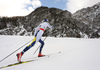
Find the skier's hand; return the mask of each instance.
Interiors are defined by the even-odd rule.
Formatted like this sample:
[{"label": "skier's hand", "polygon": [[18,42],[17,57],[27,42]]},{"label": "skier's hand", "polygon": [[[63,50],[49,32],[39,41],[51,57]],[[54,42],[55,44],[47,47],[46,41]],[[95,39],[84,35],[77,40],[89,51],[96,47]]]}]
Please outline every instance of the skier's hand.
[{"label": "skier's hand", "polygon": [[52,27],[52,31],[55,27],[55,26],[54,24]]},{"label": "skier's hand", "polygon": [[51,26],[54,28],[55,26],[56,25]]}]

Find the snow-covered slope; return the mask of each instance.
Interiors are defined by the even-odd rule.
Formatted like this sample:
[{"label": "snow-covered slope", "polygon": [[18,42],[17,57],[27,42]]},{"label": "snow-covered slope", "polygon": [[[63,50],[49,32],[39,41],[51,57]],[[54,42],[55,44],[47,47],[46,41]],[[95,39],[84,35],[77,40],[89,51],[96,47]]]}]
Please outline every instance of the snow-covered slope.
[{"label": "snow-covered slope", "polygon": [[[61,38],[47,37],[47,39],[45,41],[45,45],[43,49],[43,54],[50,54],[55,53],[61,51],[61,53],[59,54],[51,55],[48,59],[47,57],[39,59],[39,60],[28,63],[15,66],[14,66],[7,68],[1,69],[4,70],[100,70],[100,39],[85,39],[79,38],[81,39],[77,38]],[[14,51],[29,41],[35,37],[31,36],[0,36],[0,60],[4,58],[6,56]],[[22,59],[23,61],[26,60],[34,59],[38,54],[38,51],[34,56],[33,54],[36,49],[39,45],[39,43],[37,43],[37,44],[24,54],[24,55]],[[16,53],[17,53],[23,50],[24,47],[12,55],[8,58],[1,62],[0,63],[0,67],[10,64],[15,63],[17,62],[16,57]]]}]

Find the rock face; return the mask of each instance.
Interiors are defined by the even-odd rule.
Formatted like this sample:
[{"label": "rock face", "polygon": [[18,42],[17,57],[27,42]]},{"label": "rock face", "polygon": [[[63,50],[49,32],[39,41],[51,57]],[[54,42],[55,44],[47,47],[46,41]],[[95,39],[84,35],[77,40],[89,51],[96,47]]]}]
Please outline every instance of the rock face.
[{"label": "rock face", "polygon": [[77,20],[81,20],[83,22],[87,24],[95,24],[100,25],[100,2],[91,7],[85,8],[82,9],[77,11],[77,12],[73,14],[73,17],[77,19]]},{"label": "rock face", "polygon": [[96,36],[97,38],[98,34],[100,38],[100,2],[91,7],[85,8],[82,9],[77,11],[77,12],[73,14],[73,18],[74,18],[88,25],[89,28],[93,30],[89,33],[93,35],[90,37],[95,37]]},{"label": "rock face", "polygon": [[[64,11],[60,9],[55,8],[41,7],[38,8],[34,11],[28,15],[23,17],[14,17],[8,18],[6,17],[0,18],[0,30],[1,28],[0,33],[2,35],[34,35],[34,28],[38,25],[43,21],[43,19],[47,18],[48,19],[50,24],[53,25],[55,25],[55,27],[52,31],[52,33],[48,28],[45,32],[43,36],[47,36],[62,37],[75,37],[80,38],[85,37],[92,38],[96,38],[100,37],[100,14],[99,16],[100,12],[100,3],[99,3],[95,5],[94,4],[93,9],[91,9],[93,7],[91,7],[77,11],[76,13],[72,14],[66,10]],[[89,9],[88,11],[87,13],[87,9]],[[94,10],[92,11],[90,10]],[[88,14],[88,18],[87,16]],[[90,13],[91,12],[91,15]],[[99,13],[96,13],[97,12]]]}]

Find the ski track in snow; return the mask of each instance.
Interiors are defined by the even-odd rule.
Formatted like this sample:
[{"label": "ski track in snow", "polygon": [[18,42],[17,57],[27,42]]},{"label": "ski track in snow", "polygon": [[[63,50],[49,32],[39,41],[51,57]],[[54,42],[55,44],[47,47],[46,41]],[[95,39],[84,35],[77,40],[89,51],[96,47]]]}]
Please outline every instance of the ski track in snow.
[{"label": "ski track in snow", "polygon": [[[54,53],[61,51],[61,53],[60,54],[56,54],[52,55],[48,58],[49,57],[44,57],[38,60],[31,62],[10,67],[2,69],[0,70],[100,70],[100,38],[98,39],[92,39],[76,38],[61,38],[47,37],[47,39],[45,41],[45,45],[43,49],[43,51],[42,53],[46,55]],[[0,36],[0,60],[2,59],[20,47],[29,41],[33,38],[35,37],[31,36]],[[40,44],[41,43],[37,43],[37,44],[24,54],[22,58],[22,61],[27,60],[36,59],[34,58],[38,55],[39,49],[33,56],[33,54],[36,49]],[[26,46],[24,47],[6,59],[4,61],[0,62],[0,67],[5,66],[9,64],[12,64],[17,62],[16,55],[16,53],[18,53],[22,51]],[[44,38],[45,37],[41,38],[44,39]]]}]

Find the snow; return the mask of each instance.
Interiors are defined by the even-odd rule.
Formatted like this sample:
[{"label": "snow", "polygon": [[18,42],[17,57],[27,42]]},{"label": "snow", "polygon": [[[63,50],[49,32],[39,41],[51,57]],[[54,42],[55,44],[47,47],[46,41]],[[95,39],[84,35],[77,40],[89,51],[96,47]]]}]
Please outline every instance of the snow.
[{"label": "snow", "polygon": [[[52,55],[48,58],[49,57],[45,57],[41,58],[38,60],[31,62],[23,64],[10,67],[2,69],[3,70],[100,70],[100,38],[98,39],[92,39],[76,38],[61,38],[47,37],[47,39],[45,41],[45,45],[43,49],[43,54],[49,54],[56,53],[60,51],[61,51],[61,53]],[[31,36],[0,36],[0,60],[2,59],[14,51],[22,46],[26,43],[33,39],[35,37]],[[31,60],[29,59],[34,59],[38,54],[38,52],[35,52],[37,53],[33,55],[33,54],[36,49],[40,44],[38,42],[37,44],[24,54],[22,58],[22,61]],[[15,63],[17,62],[16,57],[16,53],[20,52],[26,47],[21,48],[19,51],[18,51],[6,59],[4,61],[0,62],[0,67],[5,66],[9,64]],[[43,39],[45,38],[44,36]]]}]

